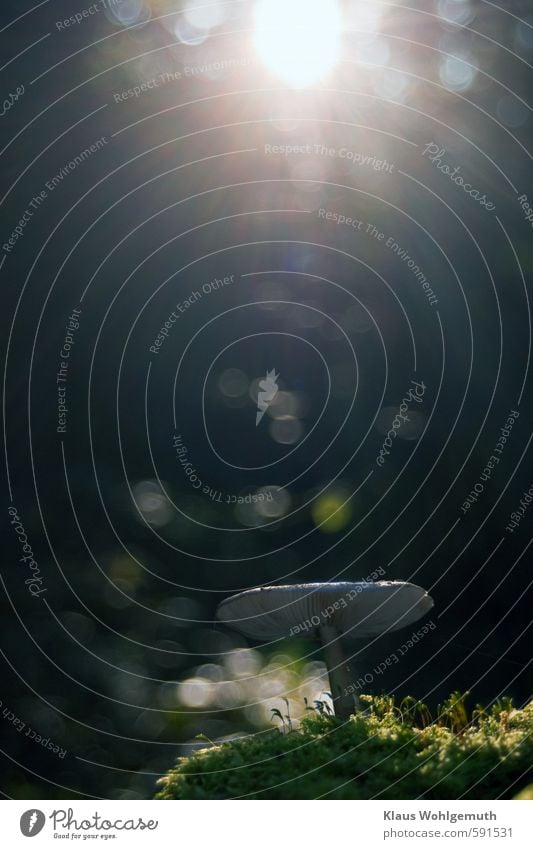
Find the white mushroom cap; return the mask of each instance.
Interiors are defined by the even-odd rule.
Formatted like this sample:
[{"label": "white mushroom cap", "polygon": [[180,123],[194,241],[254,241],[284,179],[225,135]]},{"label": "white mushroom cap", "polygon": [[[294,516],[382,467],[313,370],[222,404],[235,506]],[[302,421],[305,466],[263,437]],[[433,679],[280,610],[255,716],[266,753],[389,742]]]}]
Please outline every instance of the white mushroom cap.
[{"label": "white mushroom cap", "polygon": [[248,590],[223,600],[216,611],[218,619],[246,635],[258,640],[267,640],[292,636],[310,636],[322,626],[334,626],[341,636],[354,639],[367,638],[399,629],[416,621],[433,607],[433,600],[424,589],[411,583],[399,581],[380,581],[375,583],[352,582],[314,583],[267,587]]}]

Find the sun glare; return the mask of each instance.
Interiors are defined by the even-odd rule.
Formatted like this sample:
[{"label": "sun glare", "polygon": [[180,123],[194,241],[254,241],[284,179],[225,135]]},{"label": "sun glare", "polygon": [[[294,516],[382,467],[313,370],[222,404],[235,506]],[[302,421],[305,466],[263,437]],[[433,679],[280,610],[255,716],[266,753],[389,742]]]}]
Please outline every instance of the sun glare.
[{"label": "sun glare", "polygon": [[340,46],[341,16],[337,0],[258,0],[255,11],[255,47],[262,61],[277,75],[293,87],[300,88],[313,84],[325,76],[338,59]]}]

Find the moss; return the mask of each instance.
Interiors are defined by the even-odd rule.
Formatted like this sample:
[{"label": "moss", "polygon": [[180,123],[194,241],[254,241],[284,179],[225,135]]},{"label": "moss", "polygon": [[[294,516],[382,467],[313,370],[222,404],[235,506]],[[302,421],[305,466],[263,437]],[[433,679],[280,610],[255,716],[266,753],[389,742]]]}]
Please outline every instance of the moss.
[{"label": "moss", "polygon": [[522,710],[515,710],[507,701],[504,710],[501,703],[488,712],[477,708],[472,719],[456,724],[460,711],[450,712],[450,699],[436,721],[429,724],[422,723],[414,710],[402,711],[391,698],[365,697],[367,708],[344,722],[321,713],[304,718],[298,730],[287,733],[272,729],[194,753],[191,757],[180,759],[175,768],[159,781],[158,799],[226,799],[239,797],[262,799],[309,799],[321,797],[340,799],[401,799],[512,798],[533,776],[533,702]]},{"label": "moss", "polygon": [[524,788],[521,792],[517,794],[514,798],[518,800],[533,800],[533,784],[530,784]]}]

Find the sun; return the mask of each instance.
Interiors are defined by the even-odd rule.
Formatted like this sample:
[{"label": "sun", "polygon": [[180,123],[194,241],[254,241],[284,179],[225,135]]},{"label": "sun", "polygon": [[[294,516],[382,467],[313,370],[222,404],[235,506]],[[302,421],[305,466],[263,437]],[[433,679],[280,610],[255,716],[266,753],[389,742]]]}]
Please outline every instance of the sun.
[{"label": "sun", "polygon": [[294,88],[303,88],[317,82],[329,72],[338,59],[340,50],[341,16],[337,0],[258,0],[255,9],[254,41],[256,50],[262,61],[278,76]]}]

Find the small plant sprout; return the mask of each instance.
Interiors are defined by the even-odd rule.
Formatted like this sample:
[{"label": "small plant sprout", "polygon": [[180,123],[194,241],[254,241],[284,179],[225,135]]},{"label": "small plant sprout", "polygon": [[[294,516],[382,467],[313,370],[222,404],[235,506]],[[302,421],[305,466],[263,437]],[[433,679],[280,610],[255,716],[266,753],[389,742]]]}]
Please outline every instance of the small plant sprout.
[{"label": "small plant sprout", "polygon": [[380,581],[375,583],[356,582],[315,583],[266,587],[248,590],[224,600],[217,609],[217,618],[227,625],[256,640],[265,641],[287,638],[318,638],[321,643],[328,672],[335,713],[338,717],[348,718],[359,705],[354,693],[357,676],[345,648],[346,640],[368,641],[377,636],[399,629],[416,621],[433,607],[433,601],[425,590],[411,583],[398,581]]}]

